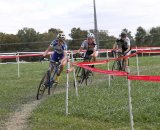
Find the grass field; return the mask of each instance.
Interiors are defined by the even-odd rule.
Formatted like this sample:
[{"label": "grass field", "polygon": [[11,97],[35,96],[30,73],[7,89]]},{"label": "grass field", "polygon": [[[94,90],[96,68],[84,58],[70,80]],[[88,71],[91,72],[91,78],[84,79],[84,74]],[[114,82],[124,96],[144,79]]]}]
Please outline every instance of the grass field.
[{"label": "grass field", "polygon": [[[29,129],[36,130],[54,130],[52,129],[61,130],[90,130],[88,129],[97,130],[109,130],[107,129],[115,130],[119,129],[124,130],[130,129],[129,113],[128,108],[128,97],[127,82],[126,78],[122,77],[117,77],[111,81],[111,87],[108,86],[108,76],[99,74],[95,74],[93,84],[89,86],[82,86],[79,90],[79,96],[77,99],[72,83],[73,77],[71,73],[70,79],[69,104],[69,114],[67,117],[65,114],[65,91],[59,91],[65,89],[65,74],[61,78],[62,84],[59,84],[59,88],[56,89],[58,93],[44,100],[33,112],[31,116],[28,120]],[[38,84],[41,78],[47,67],[47,63],[42,64],[38,63],[29,63],[25,64],[20,64],[20,78],[17,78],[17,66],[14,64],[0,65],[0,80],[1,78],[0,87],[0,123],[2,126],[11,113],[20,108],[20,106],[29,102],[35,100],[36,93]],[[160,127],[160,83],[137,81],[131,81],[132,91],[132,95],[133,111],[135,126],[134,124],[135,129],[142,130],[158,130]],[[160,75],[160,64],[158,55],[153,57],[140,57],[139,60],[140,70],[140,74],[147,75]],[[131,74],[137,74],[136,65],[136,59],[131,57],[130,62]],[[101,65],[100,68],[107,68],[107,65]]]}]

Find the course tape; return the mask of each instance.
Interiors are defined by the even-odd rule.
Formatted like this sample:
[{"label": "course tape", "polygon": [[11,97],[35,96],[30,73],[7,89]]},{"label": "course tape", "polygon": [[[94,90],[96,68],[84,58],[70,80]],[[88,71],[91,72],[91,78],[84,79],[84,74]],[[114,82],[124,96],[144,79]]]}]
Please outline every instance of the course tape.
[{"label": "course tape", "polygon": [[25,54],[21,55],[10,55],[12,56],[5,55],[7,56],[3,55],[1,56],[0,54],[0,59],[14,59],[19,57],[20,58],[34,56],[42,56],[42,54]]},{"label": "course tape", "polygon": [[111,58],[107,60],[92,62],[84,62],[74,63],[74,65],[87,69],[91,71],[100,73],[105,74],[119,76],[128,76],[126,77],[130,80],[140,80],[154,82],[160,82],[160,76],[155,76],[141,75],[137,76],[133,75],[129,75],[129,73],[128,72],[112,70],[104,70],[97,68],[93,68],[87,65],[94,65],[103,64],[107,63],[112,60],[119,60],[119,59],[132,57],[138,54],[138,53],[147,52],[155,52],[160,53],[159,49],[158,51],[156,50],[144,50],[142,51],[138,51],[134,53],[127,56],[116,58]]},{"label": "course tape", "polygon": [[[42,56],[43,51],[41,54],[30,54],[16,55],[0,55],[0,59],[12,59],[20,57],[19,58],[34,56]],[[123,57],[122,57],[119,59],[123,58],[127,58],[135,55],[139,53],[160,53],[160,49],[158,50],[139,50],[137,51],[133,54]],[[110,52],[111,52],[112,49],[107,49],[109,50],[105,49],[100,49],[99,52],[103,52],[102,53],[107,51]],[[52,54],[52,52],[47,53],[50,54]],[[82,51],[85,52],[85,50]],[[70,51],[67,52],[70,53]],[[114,60],[113,58],[112,60]]]},{"label": "course tape", "polygon": [[78,64],[77,65],[77,66],[84,68],[88,70],[91,70],[92,72],[96,72],[104,74],[112,75],[119,76],[127,76],[128,74],[129,73],[121,71],[118,71],[114,70],[116,71],[108,70],[104,70],[97,68],[93,68],[89,66]]},{"label": "course tape", "polygon": [[140,80],[147,81],[160,82],[160,76],[154,76],[142,75],[138,76],[134,75],[128,75],[128,79],[131,80]]}]

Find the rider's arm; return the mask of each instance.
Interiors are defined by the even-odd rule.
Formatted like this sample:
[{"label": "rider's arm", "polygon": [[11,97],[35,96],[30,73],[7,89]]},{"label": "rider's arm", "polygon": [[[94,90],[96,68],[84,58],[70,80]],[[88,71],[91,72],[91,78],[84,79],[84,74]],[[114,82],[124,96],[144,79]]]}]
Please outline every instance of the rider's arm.
[{"label": "rider's arm", "polygon": [[51,46],[49,46],[45,51],[43,54],[44,58],[46,56],[51,49]]},{"label": "rider's arm", "polygon": [[77,51],[80,53],[83,49],[83,47],[79,47],[81,48]]},{"label": "rider's arm", "polygon": [[85,47],[85,41],[83,41],[81,45],[79,50],[78,51],[79,54]]},{"label": "rider's arm", "polygon": [[128,49],[125,51],[123,52],[126,53],[130,51],[130,45],[128,45]]}]

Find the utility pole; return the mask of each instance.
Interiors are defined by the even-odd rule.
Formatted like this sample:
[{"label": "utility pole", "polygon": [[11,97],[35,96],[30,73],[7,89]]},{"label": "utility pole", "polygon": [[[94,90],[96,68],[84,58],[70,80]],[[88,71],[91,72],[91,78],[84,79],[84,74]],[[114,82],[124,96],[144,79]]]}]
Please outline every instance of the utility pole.
[{"label": "utility pole", "polygon": [[97,22],[96,9],[96,5],[95,0],[93,0],[94,8],[94,29],[95,37],[97,45],[97,49],[99,49],[99,40],[98,31]]}]

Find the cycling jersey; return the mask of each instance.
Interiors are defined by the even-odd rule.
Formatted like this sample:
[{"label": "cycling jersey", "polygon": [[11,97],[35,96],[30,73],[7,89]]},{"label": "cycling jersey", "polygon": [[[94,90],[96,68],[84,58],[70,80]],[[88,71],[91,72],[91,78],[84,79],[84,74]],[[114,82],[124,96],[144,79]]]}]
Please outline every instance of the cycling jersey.
[{"label": "cycling jersey", "polygon": [[87,50],[88,51],[92,51],[97,50],[97,46],[95,42],[90,43],[89,44],[87,40],[84,40],[82,44],[81,43],[81,47]]},{"label": "cycling jersey", "polygon": [[97,50],[97,46],[95,42],[90,43],[89,44],[87,40],[84,40],[82,44],[81,43],[81,47],[87,50],[85,54],[85,55],[84,59],[88,59],[91,54],[95,51]]},{"label": "cycling jersey", "polygon": [[64,57],[64,51],[67,50],[67,45],[68,44],[64,43],[61,45],[58,44],[58,40],[53,40],[50,45],[54,50],[54,52],[51,57],[51,60],[58,62],[60,60]]},{"label": "cycling jersey", "polygon": [[61,45],[58,44],[58,40],[53,40],[50,45],[52,48],[53,46],[54,52],[55,52],[59,54],[61,54],[65,51],[63,50],[67,50],[67,45],[68,44],[64,43]]},{"label": "cycling jersey", "polygon": [[122,52],[125,52],[130,46],[130,40],[127,36],[125,39],[118,39],[116,40],[116,44],[117,48],[122,49]]}]

